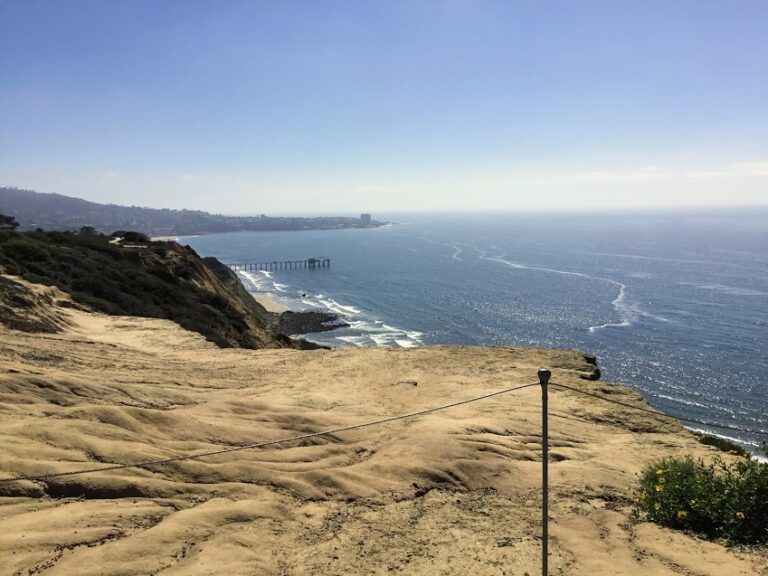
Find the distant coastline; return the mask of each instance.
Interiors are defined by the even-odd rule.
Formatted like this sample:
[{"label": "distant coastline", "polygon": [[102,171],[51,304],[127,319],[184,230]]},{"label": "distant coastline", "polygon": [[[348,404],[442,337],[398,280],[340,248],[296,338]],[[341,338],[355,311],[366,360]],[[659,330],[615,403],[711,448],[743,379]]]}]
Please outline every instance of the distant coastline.
[{"label": "distant coastline", "polygon": [[343,216],[289,217],[270,216],[263,214],[256,216],[229,216],[196,210],[175,210],[97,203],[58,194],[44,193],[10,187],[0,187],[0,213],[14,217],[19,224],[19,231],[32,231],[40,229],[47,231],[78,231],[84,228],[108,234],[118,231],[136,231],[158,239],[173,239],[208,234],[244,231],[283,231],[300,230],[377,228],[389,224],[373,219],[371,214],[363,213],[356,217]]}]

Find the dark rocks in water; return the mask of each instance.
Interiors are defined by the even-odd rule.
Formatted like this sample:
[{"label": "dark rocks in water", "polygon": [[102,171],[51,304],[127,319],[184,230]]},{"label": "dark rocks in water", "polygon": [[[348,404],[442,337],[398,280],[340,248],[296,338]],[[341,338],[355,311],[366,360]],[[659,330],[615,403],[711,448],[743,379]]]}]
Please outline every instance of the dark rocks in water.
[{"label": "dark rocks in water", "polygon": [[310,311],[311,312],[299,312],[287,311],[279,315],[276,328],[276,332],[287,335],[291,335],[313,333],[330,331],[335,329],[350,326],[338,317],[338,315],[330,313]]},{"label": "dark rocks in water", "polygon": [[283,334],[276,334],[275,338],[286,347],[301,350],[316,350],[320,349],[329,350],[329,346],[322,345],[300,338],[292,338]]}]

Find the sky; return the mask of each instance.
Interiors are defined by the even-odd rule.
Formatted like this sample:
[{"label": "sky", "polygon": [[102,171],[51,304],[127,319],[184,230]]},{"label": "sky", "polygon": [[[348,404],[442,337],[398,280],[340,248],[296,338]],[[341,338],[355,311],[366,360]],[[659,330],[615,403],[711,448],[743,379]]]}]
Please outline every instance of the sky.
[{"label": "sky", "polygon": [[0,184],[112,203],[242,214],[355,213],[385,211],[486,211],[611,210],[670,206],[768,204],[768,3],[763,0],[563,1],[510,0],[212,1],[0,0]]}]

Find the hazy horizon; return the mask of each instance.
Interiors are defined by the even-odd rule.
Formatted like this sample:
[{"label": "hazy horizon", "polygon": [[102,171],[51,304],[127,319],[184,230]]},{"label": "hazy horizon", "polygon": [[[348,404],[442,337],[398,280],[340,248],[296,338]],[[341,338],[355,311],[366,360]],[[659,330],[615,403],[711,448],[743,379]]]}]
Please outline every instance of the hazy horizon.
[{"label": "hazy horizon", "polygon": [[6,24],[0,37],[0,181],[4,185],[63,194],[97,202],[237,214],[334,214],[338,213],[620,211],[768,205],[768,39],[768,5],[755,0],[733,4],[691,1],[630,4],[603,1],[527,3],[450,1],[346,3],[186,2],[159,6],[153,2],[109,3],[81,0],[65,3],[30,0],[0,3],[0,20]]}]

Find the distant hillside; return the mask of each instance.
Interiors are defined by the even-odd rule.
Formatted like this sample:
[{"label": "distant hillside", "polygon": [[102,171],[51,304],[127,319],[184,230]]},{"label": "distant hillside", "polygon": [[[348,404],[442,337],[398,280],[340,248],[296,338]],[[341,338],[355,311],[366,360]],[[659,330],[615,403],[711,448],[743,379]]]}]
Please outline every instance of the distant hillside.
[{"label": "distant hillside", "polygon": [[15,217],[20,225],[19,230],[78,230],[84,226],[92,227],[101,232],[111,233],[117,230],[135,230],[154,236],[192,235],[222,232],[354,228],[382,226],[381,222],[361,218],[333,217],[300,218],[259,216],[251,217],[234,217],[193,210],[157,209],[97,203],[58,194],[42,193],[14,188],[0,187],[0,214]]}]

